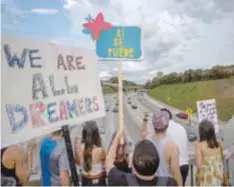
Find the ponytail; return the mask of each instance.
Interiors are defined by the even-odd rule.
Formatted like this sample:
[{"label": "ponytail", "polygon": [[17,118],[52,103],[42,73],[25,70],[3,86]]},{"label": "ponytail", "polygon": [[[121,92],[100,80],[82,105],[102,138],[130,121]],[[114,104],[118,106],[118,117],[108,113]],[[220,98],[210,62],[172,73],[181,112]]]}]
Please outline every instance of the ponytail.
[{"label": "ponytail", "polygon": [[87,173],[88,172],[91,170],[92,164],[92,153],[93,145],[92,138],[92,134],[88,133],[87,136],[87,138],[85,142],[83,143],[85,144],[84,147],[84,169]]}]

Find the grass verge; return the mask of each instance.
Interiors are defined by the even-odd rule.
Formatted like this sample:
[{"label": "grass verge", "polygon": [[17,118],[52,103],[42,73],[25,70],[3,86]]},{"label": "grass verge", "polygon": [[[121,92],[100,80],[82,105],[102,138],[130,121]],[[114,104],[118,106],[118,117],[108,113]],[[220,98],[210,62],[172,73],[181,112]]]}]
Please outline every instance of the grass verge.
[{"label": "grass verge", "polygon": [[182,84],[164,85],[160,86],[150,90],[149,95],[156,99],[160,100],[165,103],[174,107],[184,110],[188,107],[191,106],[193,110],[193,113],[197,112],[196,105],[196,101],[200,100],[209,99],[216,99],[216,102],[218,114],[218,118],[222,121],[227,121],[231,118],[234,113],[234,83],[233,79],[224,79],[220,80],[204,81],[189,83]]}]

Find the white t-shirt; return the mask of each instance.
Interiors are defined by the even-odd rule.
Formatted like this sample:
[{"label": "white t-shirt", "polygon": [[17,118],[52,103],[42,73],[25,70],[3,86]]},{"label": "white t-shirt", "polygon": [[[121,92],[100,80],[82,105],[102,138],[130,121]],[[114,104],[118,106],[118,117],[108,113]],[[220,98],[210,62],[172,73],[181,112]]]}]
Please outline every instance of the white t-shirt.
[{"label": "white t-shirt", "polygon": [[[181,125],[172,120],[170,120],[168,130],[167,128],[166,135],[178,146],[180,154],[180,166],[183,165],[185,165],[189,163],[188,150],[188,143],[187,134],[185,128]],[[152,124],[151,121],[147,124],[147,126],[148,136],[152,136],[155,132]]]},{"label": "white t-shirt", "polygon": [[167,128],[166,134],[171,138],[174,143],[176,143],[179,149],[180,155],[180,166],[183,165],[185,165],[189,163],[188,150],[188,143],[187,134],[185,128],[181,125],[172,120],[170,120],[168,130]]}]

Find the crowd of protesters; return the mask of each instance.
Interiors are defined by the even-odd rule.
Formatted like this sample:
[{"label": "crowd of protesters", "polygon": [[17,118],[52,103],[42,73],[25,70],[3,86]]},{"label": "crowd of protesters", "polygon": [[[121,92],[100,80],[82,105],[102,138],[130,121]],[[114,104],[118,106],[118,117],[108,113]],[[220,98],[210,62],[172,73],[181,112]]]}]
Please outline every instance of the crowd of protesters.
[{"label": "crowd of protesters", "polygon": [[[187,135],[184,127],[173,120],[171,112],[166,109],[161,109],[150,116],[146,113],[143,119],[141,130],[142,140],[135,145],[132,154],[128,148],[128,143],[123,130],[117,130],[114,134],[107,150],[104,149],[97,125],[95,121],[90,121],[86,123],[82,131],[82,139],[76,138],[74,142],[74,153],[75,163],[81,170],[81,185],[84,186],[177,186],[184,186],[188,175],[189,165]],[[217,142],[213,124],[205,119],[199,126],[199,134],[200,138],[196,145],[196,162],[197,170],[196,179],[197,185],[204,186],[210,185],[215,186],[222,186],[224,178],[223,146],[221,142]],[[53,132],[50,136],[43,139],[40,144],[41,186],[69,186],[73,184],[70,179],[71,173],[64,141],[62,131],[60,130]],[[31,173],[32,163],[32,154],[35,150],[35,145],[31,144],[28,145],[26,152],[20,146],[12,146],[1,150],[1,186],[18,186],[27,184]]]}]

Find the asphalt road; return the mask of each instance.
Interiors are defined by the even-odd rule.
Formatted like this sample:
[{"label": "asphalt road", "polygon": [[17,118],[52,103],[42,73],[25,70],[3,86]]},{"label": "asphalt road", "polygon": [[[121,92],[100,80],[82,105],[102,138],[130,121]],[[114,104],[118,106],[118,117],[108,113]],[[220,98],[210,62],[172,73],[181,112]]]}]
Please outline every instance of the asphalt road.
[{"label": "asphalt road", "polygon": [[[156,110],[161,108],[158,108],[160,107],[154,105],[151,103],[145,98],[141,96],[135,94],[131,94],[125,97],[125,116],[126,120],[130,123],[126,123],[126,129],[129,133],[130,137],[134,140],[134,144],[135,143],[140,140],[140,128],[142,121],[145,112],[152,113]],[[197,135],[197,125],[195,124],[190,125],[192,126],[184,126],[187,132],[189,132]],[[195,145],[194,147],[194,142],[188,142],[189,155],[190,154],[192,158],[192,156],[194,153]],[[137,109],[132,109],[131,107],[132,105],[136,105],[137,107]],[[128,98],[130,98],[132,104],[128,104]]]},{"label": "asphalt road", "polygon": [[[140,128],[143,117],[145,111],[151,113],[160,107],[155,105],[148,101],[146,97],[139,96],[134,93],[129,93],[131,94],[124,95],[124,122],[125,132],[127,136],[129,142],[133,145],[141,139],[140,134]],[[106,112],[106,116],[102,118],[96,120],[99,127],[104,147],[107,149],[111,140],[112,136],[116,129],[118,125],[118,112],[113,112],[113,108],[115,107],[117,98],[115,94],[110,95],[105,95],[105,106],[110,110]],[[74,126],[70,128],[70,132],[72,141],[77,137],[81,137],[81,132],[84,124]],[[38,179],[39,175],[40,166],[39,165],[39,155],[37,155],[34,160],[35,160],[34,168],[37,175],[33,175],[31,179]],[[190,126],[185,126],[186,130],[193,133],[197,134],[197,126],[195,123]],[[194,152],[194,143],[189,143],[189,153],[192,155]],[[129,96],[131,98],[132,104],[127,104]],[[132,105],[134,104],[137,105],[137,109],[132,109]]]},{"label": "asphalt road", "polygon": [[[151,103],[143,96],[133,95],[132,98],[133,103],[135,103],[138,107],[136,111],[136,113],[142,117],[143,117],[144,112],[147,112],[152,114],[155,110],[159,110],[161,108]],[[190,133],[195,135],[198,136],[198,128],[197,124],[193,123],[189,124],[191,125],[183,125],[186,130],[188,134]],[[192,152],[194,145],[193,147],[193,143],[188,142],[189,144],[189,150],[191,150]],[[180,122],[177,120],[177,116],[176,118],[175,113],[173,113],[173,118],[176,122]]]}]

